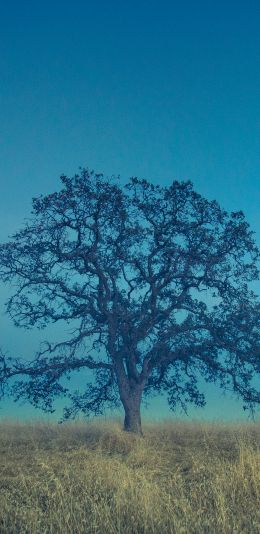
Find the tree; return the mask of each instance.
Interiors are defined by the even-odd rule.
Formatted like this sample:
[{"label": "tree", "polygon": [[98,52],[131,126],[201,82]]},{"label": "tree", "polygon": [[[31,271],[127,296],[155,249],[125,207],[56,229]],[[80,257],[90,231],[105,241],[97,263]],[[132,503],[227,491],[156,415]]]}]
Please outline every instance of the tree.
[{"label": "tree", "polygon": [[[154,393],[167,392],[169,404],[173,410],[179,403],[185,411],[188,403],[204,406],[205,400],[198,388],[198,377],[203,376],[207,381],[218,382],[222,388],[233,391],[244,400],[244,407],[252,410],[260,400],[260,396],[253,383],[260,366],[260,305],[248,282],[258,279],[257,261],[259,253],[248,225],[241,211],[229,214],[214,201],[208,201],[194,191],[191,182],[174,182],[167,188],[134,178],[123,187],[115,180],[82,168],[80,174],[70,178],[61,176],[62,188],[59,192],[33,199],[33,216],[18,233],[14,234],[8,243],[0,245],[0,280],[15,283],[15,291],[7,303],[7,311],[17,326],[27,328],[43,328],[49,323],[64,321],[74,327],[71,335],[58,343],[45,342],[30,362],[1,355],[1,390],[18,400],[23,398],[46,411],[53,411],[53,401],[56,396],[67,396],[72,403],[64,409],[63,421],[82,411],[85,415],[102,413],[105,405],[118,406],[122,403],[125,411],[124,430],[141,433],[140,405],[142,397]],[[71,392],[63,383],[63,378],[86,368],[92,370],[94,379],[86,384],[84,391]]]}]

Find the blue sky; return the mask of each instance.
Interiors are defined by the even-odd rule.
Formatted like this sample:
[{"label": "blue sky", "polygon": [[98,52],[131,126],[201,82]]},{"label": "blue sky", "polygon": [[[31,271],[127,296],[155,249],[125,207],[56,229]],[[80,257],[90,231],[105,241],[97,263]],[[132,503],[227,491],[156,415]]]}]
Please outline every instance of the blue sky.
[{"label": "blue sky", "polygon": [[[23,219],[29,215],[32,197],[51,192],[59,187],[59,174],[74,174],[80,166],[87,166],[108,175],[120,175],[123,183],[132,175],[168,186],[173,179],[192,180],[197,191],[208,198],[217,200],[227,210],[243,210],[256,235],[256,241],[260,246],[260,31],[260,6],[258,1],[221,1],[212,3],[204,1],[131,1],[89,1],[47,2],[16,1],[0,6],[0,185],[0,241],[6,241],[10,233],[20,228]],[[8,295],[8,289],[1,286],[0,303],[1,346],[12,352],[30,356],[43,335],[36,331],[29,334],[14,328],[3,314],[3,304]],[[241,418],[245,416],[240,403],[227,397],[221,398],[219,390],[207,387],[208,407],[202,410],[190,410],[190,417],[207,418]],[[15,415],[22,417],[39,413],[26,406],[19,408],[6,401],[0,412],[0,416]],[[148,415],[165,416],[170,414],[164,401],[153,400]],[[254,287],[260,294],[260,283]]]}]

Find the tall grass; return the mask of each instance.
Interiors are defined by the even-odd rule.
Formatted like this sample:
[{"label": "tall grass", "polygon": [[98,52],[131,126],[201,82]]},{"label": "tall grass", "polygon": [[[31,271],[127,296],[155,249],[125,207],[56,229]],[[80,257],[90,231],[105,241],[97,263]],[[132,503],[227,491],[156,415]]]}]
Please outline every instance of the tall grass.
[{"label": "tall grass", "polygon": [[119,420],[84,423],[71,423],[64,425],[41,423],[23,424],[4,420],[0,425],[0,534],[85,534],[89,533],[116,534],[145,534],[160,533],[171,534],[258,533],[260,525],[260,451],[256,444],[260,442],[260,424],[185,423],[180,421],[144,424],[144,439],[122,432]]}]

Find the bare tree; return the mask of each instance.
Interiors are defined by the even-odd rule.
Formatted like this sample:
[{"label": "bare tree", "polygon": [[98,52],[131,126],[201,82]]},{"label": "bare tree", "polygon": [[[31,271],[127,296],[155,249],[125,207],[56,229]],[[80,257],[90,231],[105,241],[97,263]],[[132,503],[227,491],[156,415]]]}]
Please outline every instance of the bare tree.
[{"label": "bare tree", "polygon": [[[33,199],[33,216],[21,231],[13,235],[8,243],[0,245],[0,280],[14,283],[15,292],[7,301],[7,311],[17,327],[44,327],[49,323],[64,321],[74,326],[70,337],[56,343],[46,342],[30,362],[1,356],[1,393],[13,395],[16,401],[22,398],[47,411],[52,411],[55,396],[68,396],[71,402],[64,410],[63,420],[76,416],[78,412],[100,414],[107,403],[114,407],[123,404],[125,413],[124,430],[141,433],[140,409],[142,397],[154,393],[167,392],[169,404],[173,410],[179,403],[184,409],[191,402],[203,407],[205,399],[198,389],[198,377],[202,376],[208,381],[217,381],[222,388],[233,391],[244,400],[245,407],[253,410],[260,397],[253,383],[260,366],[260,307],[256,296],[247,284],[258,277],[256,263],[260,255],[242,211],[228,215],[215,201],[209,202],[194,191],[191,182],[174,182],[168,187],[155,186],[147,181],[134,178],[122,188],[116,181],[83,169],[73,178],[61,177],[62,189],[50,195]],[[93,380],[86,384],[83,392],[72,392],[61,383],[72,373],[86,368],[93,371]]]}]

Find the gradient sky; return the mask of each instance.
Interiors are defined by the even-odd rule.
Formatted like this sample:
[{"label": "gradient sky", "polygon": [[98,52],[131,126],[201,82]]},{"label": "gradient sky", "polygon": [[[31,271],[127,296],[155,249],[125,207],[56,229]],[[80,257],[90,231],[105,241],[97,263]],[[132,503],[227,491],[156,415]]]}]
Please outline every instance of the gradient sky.
[{"label": "gradient sky", "polygon": [[[63,173],[70,175],[76,173],[79,166],[87,166],[106,175],[120,175],[123,183],[132,175],[168,186],[173,179],[193,181],[196,190],[209,199],[216,199],[227,211],[243,210],[260,247],[260,8],[259,1],[153,1],[49,1],[41,2],[24,1],[1,4],[0,12],[0,241],[6,241],[9,234],[20,228],[24,218],[29,216],[32,196],[50,193],[59,188],[59,176]],[[7,288],[0,286],[0,346],[11,353],[29,358],[38,347],[39,340],[47,338],[47,332],[26,332],[14,328],[4,313],[4,302],[9,294]],[[190,409],[190,418],[241,419],[247,417],[242,409],[242,403],[221,395],[219,389],[203,385],[209,402],[205,409]],[[9,401],[3,403],[0,417],[15,416],[19,417],[40,416],[40,412],[26,405],[20,408]],[[158,417],[173,416],[164,400],[154,399],[146,415]],[[50,337],[62,331],[50,328]],[[260,293],[260,282],[253,287]],[[55,417],[60,414],[61,402]]]}]

